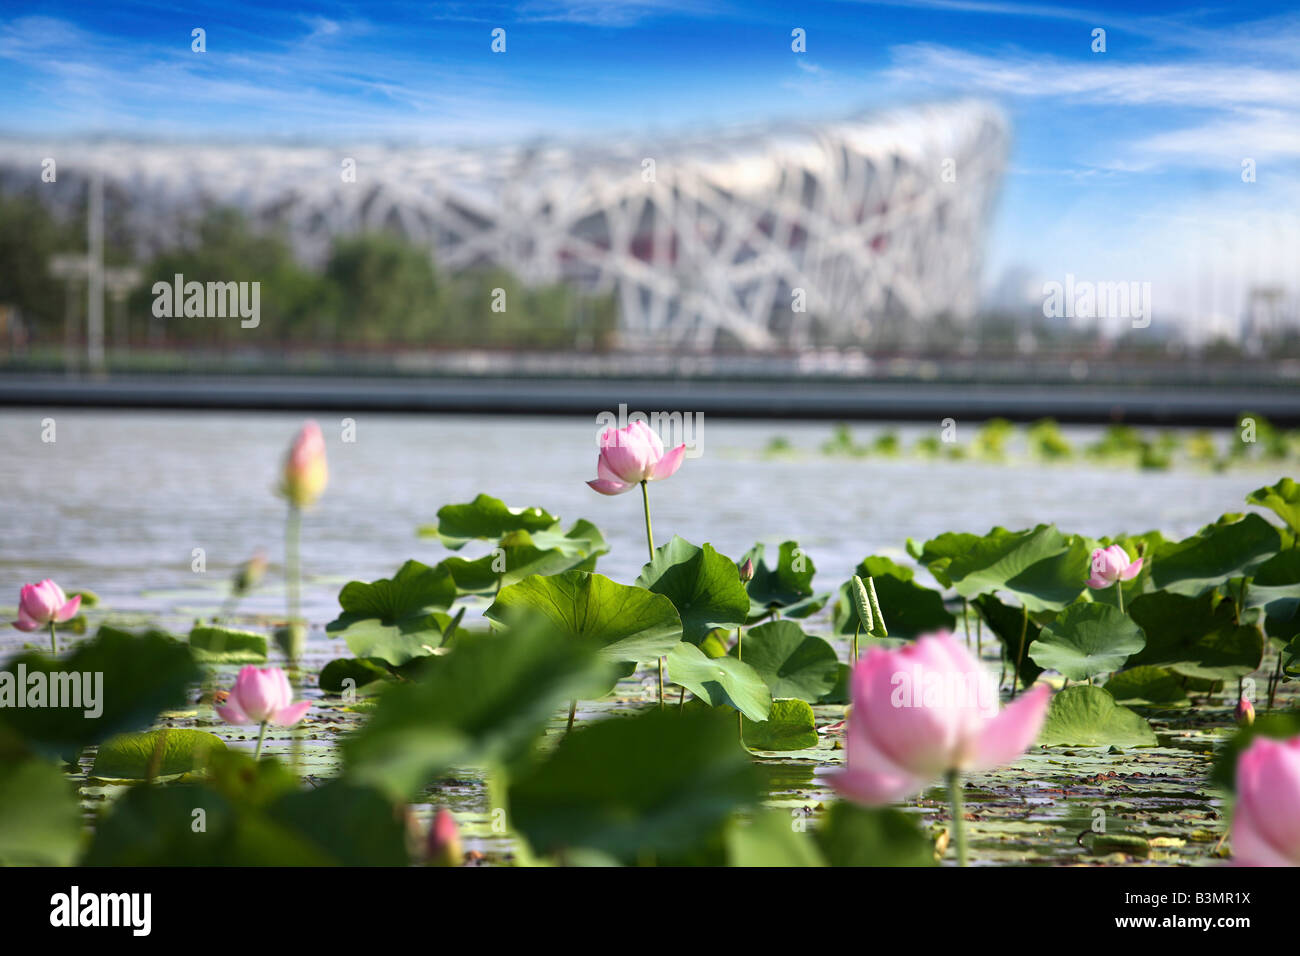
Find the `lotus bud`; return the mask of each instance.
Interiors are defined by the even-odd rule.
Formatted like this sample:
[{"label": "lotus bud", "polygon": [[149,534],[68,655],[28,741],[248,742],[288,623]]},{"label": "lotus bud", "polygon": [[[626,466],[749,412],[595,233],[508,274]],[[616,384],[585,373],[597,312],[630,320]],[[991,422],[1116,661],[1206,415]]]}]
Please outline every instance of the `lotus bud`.
[{"label": "lotus bud", "polygon": [[461,847],[458,828],[453,815],[445,808],[438,808],[430,827],[426,847],[426,863],[431,866],[459,866],[463,861],[463,853]]},{"label": "lotus bud", "polygon": [[314,421],[308,421],[302,426],[285,459],[282,493],[296,508],[309,507],[323,492],[328,480],[325,441],[319,425]]},{"label": "lotus bud", "polygon": [[1235,718],[1238,724],[1244,726],[1249,726],[1253,724],[1255,719],[1255,710],[1250,700],[1242,696],[1235,710]]},{"label": "lotus bud", "polygon": [[741,582],[746,584],[752,580],[754,576],[754,566],[751,558],[746,558],[743,563],[739,565],[738,570]]},{"label": "lotus bud", "polygon": [[865,631],[870,633],[873,626],[873,613],[869,594],[861,577],[854,575],[852,579],[851,593],[861,627]]},{"label": "lotus bud", "polygon": [[263,578],[268,565],[267,557],[264,551],[259,549],[251,558],[241,564],[237,570],[233,580],[232,589],[234,594],[241,596],[246,594],[258,586]]}]

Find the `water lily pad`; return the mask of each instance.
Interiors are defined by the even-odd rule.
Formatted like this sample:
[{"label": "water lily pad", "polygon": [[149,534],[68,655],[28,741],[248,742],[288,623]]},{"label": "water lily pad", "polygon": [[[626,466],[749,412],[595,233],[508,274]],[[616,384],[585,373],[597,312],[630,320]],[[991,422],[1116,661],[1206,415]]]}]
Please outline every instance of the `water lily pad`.
[{"label": "water lily pad", "polygon": [[599,658],[612,663],[633,663],[653,660],[669,652],[681,640],[682,626],[677,610],[668,598],[641,588],[619,584],[599,574],[572,571],[553,576],[533,576],[503,589],[485,613],[489,620],[508,626],[527,619],[542,620],[557,633],[595,652]]},{"label": "water lily pad", "polygon": [[734,657],[740,655],[742,660],[756,671],[768,685],[773,697],[798,698],[812,702],[818,701],[835,687],[840,662],[833,647],[822,638],[805,634],[796,622],[781,620],[759,625],[743,634],[743,647],[733,647],[728,653]]},{"label": "water lily pad", "polygon": [[457,550],[473,539],[493,540],[513,531],[537,532],[553,527],[560,519],[539,507],[510,508],[502,500],[480,493],[471,503],[445,505],[437,511],[438,524],[419,528],[419,535],[438,537],[447,548]]},{"label": "water lily pad", "polygon": [[[956,618],[946,610],[941,593],[915,583],[912,569],[903,567],[883,556],[867,557],[856,569],[855,574],[865,580],[869,575],[873,580],[881,610],[891,637],[912,638],[935,630],[949,630],[955,626]],[[850,635],[857,629],[858,620],[849,592],[851,581],[840,587],[832,612],[833,625],[836,633]]]},{"label": "water lily pad", "polygon": [[1028,652],[1035,662],[1045,669],[1054,669],[1069,679],[1077,681],[1121,668],[1131,655],[1143,649],[1145,640],[1142,630],[1130,617],[1116,608],[1097,603],[1080,603],[1066,607],[1035,639]]},{"label": "water lily pad", "polygon": [[225,743],[213,734],[193,729],[166,728],[147,732],[118,735],[100,744],[91,772],[92,777],[142,780],[156,777],[188,773],[200,770],[206,766],[211,751],[226,749]]},{"label": "water lily pad", "polygon": [[1156,746],[1158,741],[1148,722],[1137,713],[1116,703],[1114,697],[1102,687],[1077,685],[1062,690],[1053,697],[1037,744],[1043,746],[1101,746],[1134,747]]},{"label": "water lily pad", "polygon": [[192,629],[189,636],[190,646],[196,660],[204,663],[239,664],[254,664],[266,662],[267,657],[267,637],[256,632],[213,626],[201,626]]},{"label": "water lily pad", "polygon": [[771,694],[763,678],[748,664],[728,656],[710,658],[696,645],[682,641],[677,644],[667,656],[667,673],[670,680],[687,688],[697,697],[715,707],[725,705],[736,708],[752,720],[765,722],[771,707]]},{"label": "water lily pad", "polygon": [[715,836],[734,810],[758,803],[758,778],[750,760],[737,742],[735,721],[715,711],[690,709],[683,713],[653,710],[628,718],[609,719],[567,734],[550,758],[511,784],[509,793],[512,822],[537,852],[550,854],[578,848],[600,851],[626,863],[646,861],[690,850]]},{"label": "water lily pad", "polygon": [[1247,588],[1246,606],[1263,608],[1265,613],[1265,630],[1268,635],[1283,641],[1289,641],[1300,634],[1300,549],[1290,548],[1280,552],[1256,568]]},{"label": "water lily pad", "polygon": [[[908,539],[907,544],[908,553],[923,566],[927,568],[939,583],[945,588],[953,586],[953,582],[946,569],[955,558],[968,552],[976,543],[981,541],[981,536],[970,533],[948,532],[927,541],[918,547],[912,539]],[[994,529],[990,534],[1004,529]]]},{"label": "water lily pad", "polygon": [[442,643],[444,626],[435,613],[449,608],[457,595],[455,581],[445,567],[431,568],[415,560],[408,560],[391,579],[381,579],[370,583],[351,581],[342,588],[338,599],[344,613],[326,626],[327,633],[345,639],[356,657],[375,657],[397,666],[415,657],[429,654]]},{"label": "water lily pad", "polygon": [[1228,516],[1181,541],[1167,542],[1156,550],[1151,571],[1152,584],[1157,588],[1176,594],[1195,597],[1220,586],[1233,578],[1247,575],[1279,551],[1282,542],[1277,528],[1257,514],[1248,514],[1238,520],[1226,520],[1235,516]]},{"label": "water lily pad", "polygon": [[816,730],[814,714],[809,703],[799,699],[774,699],[767,721],[757,722],[742,717],[744,743],[754,751],[792,751],[809,749],[817,746],[819,740]]},{"label": "water lily pad", "polygon": [[746,621],[750,608],[750,600],[734,561],[718,553],[708,544],[698,547],[675,535],[668,543],[656,549],[654,559],[645,566],[635,584],[667,597],[677,609],[681,620],[684,640],[698,645],[715,627],[736,627]]}]

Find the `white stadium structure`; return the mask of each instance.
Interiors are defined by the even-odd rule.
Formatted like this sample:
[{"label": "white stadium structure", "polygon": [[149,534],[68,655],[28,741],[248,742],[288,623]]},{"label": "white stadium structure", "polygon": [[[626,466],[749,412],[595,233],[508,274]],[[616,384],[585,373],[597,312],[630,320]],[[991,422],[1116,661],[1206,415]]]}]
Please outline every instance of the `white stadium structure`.
[{"label": "white stadium structure", "polygon": [[284,226],[305,261],[320,262],[335,235],[388,228],[429,246],[439,267],[451,271],[497,264],[533,284],[563,280],[617,295],[624,344],[768,350],[860,341],[872,327],[921,324],[941,315],[961,321],[977,309],[981,245],[1008,148],[1008,124],[997,110],[982,102],[957,102],[822,124],[785,124],[654,142],[447,148],[165,144],[111,141],[52,144],[0,142],[0,186],[8,190],[39,184],[42,159],[56,158],[59,182],[41,189],[55,203],[84,204],[85,191],[76,185],[94,170],[103,176],[106,197],[121,208],[147,253],[176,242],[195,212],[209,205],[236,205],[261,224]]}]

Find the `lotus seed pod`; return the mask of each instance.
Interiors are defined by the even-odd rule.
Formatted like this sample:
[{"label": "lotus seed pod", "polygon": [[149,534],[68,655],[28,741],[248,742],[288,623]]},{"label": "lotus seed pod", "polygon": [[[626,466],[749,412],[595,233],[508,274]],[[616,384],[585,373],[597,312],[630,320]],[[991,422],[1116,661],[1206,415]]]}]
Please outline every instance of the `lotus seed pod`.
[{"label": "lotus seed pod", "polygon": [[854,575],[852,579],[851,593],[858,617],[862,629],[870,633],[873,626],[872,604],[866,587],[860,576]]}]

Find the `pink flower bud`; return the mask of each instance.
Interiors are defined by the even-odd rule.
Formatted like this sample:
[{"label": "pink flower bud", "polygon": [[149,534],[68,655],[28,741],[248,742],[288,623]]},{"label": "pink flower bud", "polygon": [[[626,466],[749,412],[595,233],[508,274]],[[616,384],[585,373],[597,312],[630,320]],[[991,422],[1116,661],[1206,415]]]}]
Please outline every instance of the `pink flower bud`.
[{"label": "pink flower bud", "polygon": [[463,854],[460,842],[458,828],[453,815],[445,808],[439,808],[435,815],[429,830],[426,848],[426,859],[429,866],[459,866],[463,861]]},{"label": "pink flower bud", "polygon": [[751,559],[747,558],[738,568],[739,576],[742,583],[747,583],[753,580],[754,574],[754,566]]},{"label": "pink flower bud", "polygon": [[1115,544],[1104,549],[1098,548],[1091,554],[1091,576],[1087,582],[1088,586],[1095,589],[1102,589],[1112,586],[1118,581],[1132,580],[1140,572],[1143,562],[1142,557],[1131,562],[1122,546]]},{"label": "pink flower bud", "polygon": [[1245,726],[1253,725],[1255,718],[1255,710],[1252,703],[1249,699],[1242,697],[1239,701],[1235,711],[1235,718],[1238,724]]},{"label": "pink flower bud", "polygon": [[324,438],[319,425],[314,421],[307,421],[299,431],[286,457],[281,491],[295,507],[304,508],[315,502],[324,490],[328,481],[328,471]]},{"label": "pink flower bud", "polygon": [[1235,860],[1240,865],[1263,866],[1300,866],[1300,736],[1286,740],[1278,740],[1259,736],[1239,758],[1236,773],[1237,798],[1231,828],[1231,841]]}]

